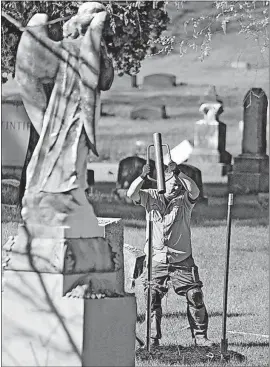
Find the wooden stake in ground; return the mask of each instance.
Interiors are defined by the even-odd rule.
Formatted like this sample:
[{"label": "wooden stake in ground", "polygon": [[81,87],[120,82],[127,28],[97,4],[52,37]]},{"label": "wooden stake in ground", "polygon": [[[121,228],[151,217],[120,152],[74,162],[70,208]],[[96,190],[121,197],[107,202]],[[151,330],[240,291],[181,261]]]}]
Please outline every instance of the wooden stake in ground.
[{"label": "wooden stake in ground", "polygon": [[148,270],[148,284],[147,303],[146,324],[146,343],[147,351],[150,352],[151,331],[151,291],[152,271],[152,222],[151,213],[149,213],[148,226],[148,262],[147,266]]},{"label": "wooden stake in ground", "polygon": [[231,208],[233,204],[233,194],[229,192],[228,201],[227,223],[226,248],[226,261],[225,265],[224,284],[223,305],[222,329],[221,349],[221,353],[222,355],[226,353],[227,353],[228,342],[227,341],[226,336],[226,332],[227,310],[227,306],[228,288],[229,266],[230,247],[231,227]]}]

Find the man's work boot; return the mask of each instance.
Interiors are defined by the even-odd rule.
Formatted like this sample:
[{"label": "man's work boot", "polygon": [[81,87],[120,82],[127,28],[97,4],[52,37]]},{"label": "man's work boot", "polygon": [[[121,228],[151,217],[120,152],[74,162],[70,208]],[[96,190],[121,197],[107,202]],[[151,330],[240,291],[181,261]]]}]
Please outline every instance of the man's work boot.
[{"label": "man's work boot", "polygon": [[152,338],[151,343],[151,347],[158,347],[160,345],[159,341],[160,340],[156,338]]},{"label": "man's work boot", "polygon": [[198,337],[194,339],[195,343],[195,346],[200,347],[212,347],[215,343],[211,340],[206,337]]}]

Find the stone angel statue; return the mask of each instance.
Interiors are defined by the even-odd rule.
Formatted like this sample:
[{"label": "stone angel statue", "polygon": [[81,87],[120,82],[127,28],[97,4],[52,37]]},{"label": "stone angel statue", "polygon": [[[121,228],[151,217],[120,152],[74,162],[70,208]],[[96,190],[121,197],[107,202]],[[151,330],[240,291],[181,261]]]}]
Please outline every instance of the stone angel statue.
[{"label": "stone angel statue", "polygon": [[[106,46],[102,34],[107,14],[106,9],[102,4],[92,1],[84,3],[78,9],[78,13],[65,23],[63,29],[63,39],[58,42],[49,39],[47,26],[48,18],[47,14],[37,14],[32,17],[23,33],[19,44],[17,53],[15,77],[18,84],[25,108],[35,129],[40,136],[28,166],[26,177],[26,188],[22,204],[22,217],[25,222],[57,226],[80,227],[80,236],[84,231],[89,232],[89,220],[94,224],[91,232],[92,236],[98,235],[98,228],[97,221],[92,208],[85,195],[87,166],[89,151],[98,156],[96,145],[95,128],[99,115],[100,90],[108,90],[111,86],[114,75],[112,63],[107,54]],[[52,94],[47,98],[44,85],[53,82]]]}]

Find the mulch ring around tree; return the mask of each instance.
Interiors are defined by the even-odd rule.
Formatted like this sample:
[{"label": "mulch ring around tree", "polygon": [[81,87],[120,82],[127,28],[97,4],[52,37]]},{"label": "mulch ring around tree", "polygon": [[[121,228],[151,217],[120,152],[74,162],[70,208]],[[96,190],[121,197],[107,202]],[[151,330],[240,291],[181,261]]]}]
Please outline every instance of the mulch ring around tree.
[{"label": "mulch ring around tree", "polygon": [[185,347],[174,345],[170,346],[151,347],[150,352],[147,352],[146,348],[138,348],[136,351],[136,359],[142,361],[140,362],[147,361],[149,362],[154,360],[165,365],[176,365],[183,364],[192,365],[215,363],[230,362],[234,361],[241,362],[245,360],[245,356],[241,354],[231,350],[227,351],[226,355],[222,356],[220,350],[220,346],[218,345],[211,347],[197,347],[193,346]]}]

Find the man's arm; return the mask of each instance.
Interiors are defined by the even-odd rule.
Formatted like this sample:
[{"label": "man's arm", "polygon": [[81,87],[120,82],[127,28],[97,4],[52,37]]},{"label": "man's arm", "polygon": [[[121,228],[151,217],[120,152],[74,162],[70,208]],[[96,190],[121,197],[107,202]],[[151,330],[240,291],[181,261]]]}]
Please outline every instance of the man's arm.
[{"label": "man's arm", "polygon": [[145,179],[150,173],[150,165],[147,164],[143,166],[143,170],[142,173],[138,178],[133,181],[129,188],[127,192],[127,197],[131,198],[134,202],[140,202],[140,190],[142,187]]},{"label": "man's arm", "polygon": [[141,188],[142,188],[144,181],[144,180],[140,175],[138,178],[133,181],[129,188],[127,192],[127,197],[131,198],[133,201],[138,202],[140,201],[140,195],[139,193]]},{"label": "man's arm", "polygon": [[179,176],[178,176],[186,190],[187,190],[189,197],[193,200],[197,199],[199,195],[200,191],[197,185],[190,177],[186,175],[182,172],[180,172]]}]

